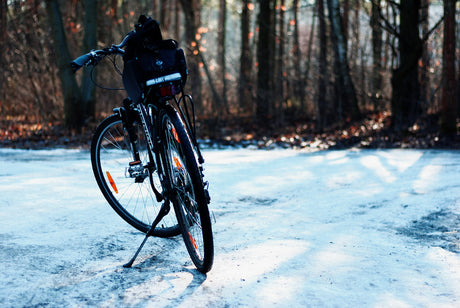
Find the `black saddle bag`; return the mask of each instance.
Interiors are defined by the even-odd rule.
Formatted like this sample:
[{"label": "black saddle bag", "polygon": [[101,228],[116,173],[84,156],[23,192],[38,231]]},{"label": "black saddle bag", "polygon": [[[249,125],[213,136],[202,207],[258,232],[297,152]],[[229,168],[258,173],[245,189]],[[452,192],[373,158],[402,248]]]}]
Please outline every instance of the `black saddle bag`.
[{"label": "black saddle bag", "polygon": [[123,81],[124,86],[130,98],[135,102],[148,97],[158,101],[171,99],[175,95],[180,93],[185,85],[188,72],[184,53],[175,40],[162,40],[161,34],[158,23],[150,18],[145,18],[142,24],[136,25],[136,35],[129,41],[124,58]]}]

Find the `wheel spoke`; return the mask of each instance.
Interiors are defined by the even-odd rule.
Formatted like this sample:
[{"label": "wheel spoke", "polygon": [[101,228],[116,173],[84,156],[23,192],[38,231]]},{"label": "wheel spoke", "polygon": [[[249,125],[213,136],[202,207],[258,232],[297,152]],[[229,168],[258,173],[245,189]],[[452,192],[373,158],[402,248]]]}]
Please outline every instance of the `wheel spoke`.
[{"label": "wheel spoke", "polygon": [[[91,153],[94,173],[100,188],[108,202],[123,219],[139,230],[144,232],[148,231],[161,206],[157,201],[153,189],[155,183],[159,183],[158,174],[149,170],[148,176],[150,180],[137,181],[139,174],[131,176],[127,171],[134,157],[128,135],[125,131],[119,117],[114,115],[103,121],[98,128],[93,141]],[[168,237],[181,233],[173,209],[155,229],[154,235]],[[153,155],[149,154],[142,128],[135,123],[134,130],[137,135],[139,155],[144,167],[144,173],[148,169],[147,165],[154,166]]]}]

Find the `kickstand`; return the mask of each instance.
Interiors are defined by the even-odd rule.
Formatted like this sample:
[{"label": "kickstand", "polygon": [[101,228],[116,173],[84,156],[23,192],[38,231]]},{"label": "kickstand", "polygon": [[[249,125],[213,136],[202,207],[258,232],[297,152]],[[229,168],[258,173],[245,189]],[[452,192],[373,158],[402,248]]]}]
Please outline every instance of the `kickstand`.
[{"label": "kickstand", "polygon": [[153,236],[153,232],[157,225],[161,220],[161,219],[169,213],[170,209],[169,201],[167,199],[163,204],[156,218],[153,222],[151,227],[147,233],[144,239],[136,252],[129,262],[123,265],[123,267],[128,268],[132,267],[132,265],[143,247],[146,242],[148,238],[148,237]]}]

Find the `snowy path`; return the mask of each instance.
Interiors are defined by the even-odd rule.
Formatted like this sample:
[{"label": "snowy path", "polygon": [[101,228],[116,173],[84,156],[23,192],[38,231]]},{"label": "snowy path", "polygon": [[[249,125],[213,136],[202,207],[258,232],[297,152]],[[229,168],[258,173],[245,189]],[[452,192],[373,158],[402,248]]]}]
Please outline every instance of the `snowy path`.
[{"label": "snowy path", "polygon": [[122,267],[142,241],[142,235],[120,219],[104,200],[93,179],[88,152],[71,150],[29,151],[0,149],[0,307],[58,306],[139,307],[332,307],[460,307],[460,151],[383,150],[379,151],[333,151],[306,153],[290,150],[259,151],[245,150],[205,151],[205,174],[211,185],[212,209],[216,218],[214,229],[216,252],[213,270],[206,276],[196,271],[190,261],[181,239],[149,239],[132,270]]}]

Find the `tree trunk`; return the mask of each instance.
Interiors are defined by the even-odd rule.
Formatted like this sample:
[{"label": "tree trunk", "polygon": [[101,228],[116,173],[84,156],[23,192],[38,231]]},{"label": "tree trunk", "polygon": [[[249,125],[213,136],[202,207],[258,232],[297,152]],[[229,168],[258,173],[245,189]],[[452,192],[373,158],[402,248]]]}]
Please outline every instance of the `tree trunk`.
[{"label": "tree trunk", "polygon": [[269,60],[269,67],[271,67],[271,74],[269,77],[269,88],[271,93],[270,95],[271,99],[269,101],[269,109],[268,113],[270,118],[274,119],[278,116],[278,111],[276,108],[277,103],[276,92],[276,69],[277,63],[276,59],[278,46],[277,41],[279,39],[277,25],[277,8],[276,10],[277,3],[281,0],[272,0],[270,10],[271,15],[270,18],[270,35],[268,36],[269,42],[270,57]]},{"label": "tree trunk", "polygon": [[174,25],[175,23],[174,30],[175,38],[178,40],[180,37],[180,32],[181,34],[180,28],[181,22],[180,9],[180,5],[179,0],[174,0],[174,6],[175,4],[174,11]]},{"label": "tree trunk", "polygon": [[271,80],[273,72],[271,65],[272,53],[270,36],[273,35],[271,16],[272,18],[271,5],[272,1],[268,0],[259,0],[260,11],[258,16],[259,36],[257,50],[257,88],[256,111],[256,117],[259,123],[263,124],[267,123],[270,107],[272,101]]},{"label": "tree trunk", "polygon": [[0,30],[1,28],[0,35],[0,43],[2,43],[2,46],[5,46],[3,45],[6,41],[7,35],[7,19],[8,11],[7,0],[0,0]]},{"label": "tree trunk", "polygon": [[190,77],[188,80],[187,84],[190,84],[192,94],[197,108],[202,108],[203,105],[201,91],[202,86],[200,70],[199,44],[200,39],[200,35],[198,32],[201,22],[201,0],[180,0],[185,19],[185,36],[187,47],[187,63]]},{"label": "tree trunk", "polygon": [[160,6],[159,1],[161,0],[154,0],[152,1],[153,11],[153,18],[158,21],[159,19],[160,21]]},{"label": "tree trunk", "polygon": [[360,30],[364,28],[361,24],[360,11],[361,13],[361,1],[355,0],[351,4],[347,4],[349,12],[349,20],[348,24],[352,24],[349,30],[347,45],[351,45],[348,51],[348,61],[351,67],[351,74],[354,78],[354,82],[357,86],[356,94],[358,103],[358,106],[362,106],[366,109],[367,103],[368,83],[365,75],[368,64],[366,62],[365,49],[360,42],[368,40],[368,31],[364,31],[363,35]]},{"label": "tree trunk", "polygon": [[349,26],[349,20],[350,4],[350,0],[342,0],[343,4],[342,5],[342,20],[343,34],[345,41],[345,48],[349,49],[348,48],[348,44],[347,44],[349,36],[349,30],[348,32]]},{"label": "tree trunk", "polygon": [[337,99],[339,103],[338,114],[339,112],[339,117],[344,117],[346,121],[353,120],[357,120],[361,118],[361,114],[358,106],[355,88],[351,77],[347,54],[346,41],[343,26],[342,18],[340,12],[339,0],[327,0],[329,13],[329,18],[331,23],[332,41],[332,45],[334,49],[335,58],[336,86],[338,91],[338,95]]},{"label": "tree trunk", "polygon": [[[430,79],[429,69],[430,63],[430,57],[428,47],[428,40],[424,40],[422,44],[422,53],[420,69],[420,100],[421,108],[422,112],[426,112],[429,106]],[[428,34],[429,28],[429,10],[430,0],[422,0],[421,16],[421,20],[422,36],[424,37]]]},{"label": "tree trunk", "polygon": [[170,1],[168,1],[162,0],[160,6],[160,12],[161,10],[160,17],[160,25],[165,32],[169,32],[169,28],[170,12],[171,11],[169,5],[170,5]]},{"label": "tree trunk", "polygon": [[443,61],[442,74],[443,78],[442,85],[441,122],[441,133],[448,135],[456,134],[456,119],[457,111],[456,90],[455,85],[456,81],[455,64],[456,40],[455,32],[455,11],[456,9],[455,4],[456,0],[444,0],[444,29],[443,52]]},{"label": "tree trunk", "polygon": [[226,40],[226,0],[220,0],[219,2],[220,6],[219,13],[218,39],[218,62],[220,69],[220,76],[222,85],[221,92],[222,101],[227,113],[229,112],[228,107],[227,89],[226,68],[226,50],[225,46]]},{"label": "tree trunk", "polygon": [[[302,74],[302,69],[301,65],[302,55],[300,47],[299,18],[298,14],[299,8],[299,0],[294,0],[292,5],[293,9],[294,27],[293,33],[294,39],[293,53],[294,63],[294,70],[295,74],[294,81],[294,95],[295,99],[299,101],[300,108],[302,113],[305,113],[305,92],[306,84],[309,80],[305,80],[309,69],[308,64],[306,70],[307,74]],[[309,52],[311,46],[311,42],[313,31],[310,35],[309,48]],[[312,32],[314,28],[314,24],[315,18],[313,15],[312,28]],[[307,57],[307,63],[310,63],[309,53]]]},{"label": "tree trunk", "polygon": [[[6,66],[4,53],[6,52],[7,26],[7,15],[8,9],[7,4],[7,0],[0,0],[0,47],[0,62],[0,68],[4,68]],[[0,113],[2,110],[3,102],[5,97],[3,89],[5,82],[6,77],[5,76],[5,70],[3,69],[0,72]]]},{"label": "tree trunk", "polygon": [[[277,45],[276,66],[276,80],[274,86],[277,106],[277,110],[275,111],[277,123],[280,124],[284,119],[283,113],[284,109],[283,102],[284,104],[284,99],[285,71],[285,65],[284,61],[285,57],[285,42],[286,38],[285,21],[285,0],[280,0],[278,19],[278,35],[276,41]],[[299,67],[299,74],[296,74],[295,79],[296,80],[301,77]],[[294,46],[294,61],[296,61],[295,48],[300,46]]]},{"label": "tree trunk", "polygon": [[374,110],[378,110],[381,108],[380,103],[382,96],[382,33],[382,29],[380,25],[381,5],[380,0],[373,0],[372,3],[370,24],[372,32],[372,58],[373,64],[372,68],[371,99],[373,104]]},{"label": "tree trunk", "polygon": [[66,127],[77,129],[81,128],[82,120],[79,103],[80,103],[80,90],[70,65],[71,59],[68,47],[61,14],[57,0],[46,0],[46,7],[50,24],[56,56],[56,60],[64,98],[64,122]]},{"label": "tree trunk", "polygon": [[[304,83],[300,85],[299,94],[301,97],[301,108],[304,112],[306,108],[306,100],[307,102],[306,94],[308,90],[309,83],[312,78],[311,70],[312,54],[314,38],[316,34],[315,29],[316,31],[315,21],[316,23],[316,18],[318,14],[314,11],[312,15],[312,19],[311,26],[308,43],[306,60],[305,69],[305,78],[300,80],[300,82],[304,81]],[[297,19],[296,26],[298,23],[298,17]],[[298,4],[298,0],[294,0]],[[299,61],[300,64],[300,58]],[[298,28],[297,31],[298,33]]]},{"label": "tree trunk", "polygon": [[[457,107],[457,117],[460,117],[460,61],[457,61],[458,65],[457,70],[457,84],[456,89],[457,89],[456,93]],[[460,33],[460,12],[455,16],[459,19],[456,20],[457,27],[456,31],[458,36]]]},{"label": "tree trunk", "polygon": [[419,93],[420,87],[418,77],[418,62],[422,53],[422,43],[419,34],[419,18],[420,0],[401,0],[400,9],[399,58],[399,67],[393,71],[392,81],[392,87],[393,91],[392,98],[392,124],[394,132],[401,132],[405,131],[414,124],[420,113]]},{"label": "tree trunk", "polygon": [[252,5],[251,0],[243,0],[242,3],[241,26],[241,45],[240,64],[239,83],[238,87],[239,91],[239,105],[240,109],[245,110],[252,109],[252,85],[251,78],[252,60],[250,44],[250,5]]},{"label": "tree trunk", "polygon": [[[85,53],[97,47],[97,23],[98,1],[92,0],[85,0],[84,5],[84,27],[85,33],[84,35],[82,53]],[[96,92],[96,88],[91,79],[91,68],[84,68],[82,76],[81,87],[82,96],[81,107],[81,113],[84,120],[90,119],[95,117]]]},{"label": "tree trunk", "polygon": [[319,51],[319,63],[318,70],[319,68],[318,85],[318,92],[316,102],[316,113],[317,126],[319,131],[323,131],[323,130],[327,124],[327,117],[326,113],[327,109],[326,83],[326,79],[328,75],[327,69],[328,65],[327,60],[327,55],[328,51],[327,44],[326,27],[326,23],[324,9],[324,4],[323,0],[317,0],[316,2],[318,14],[319,26],[319,44],[320,42]]}]

